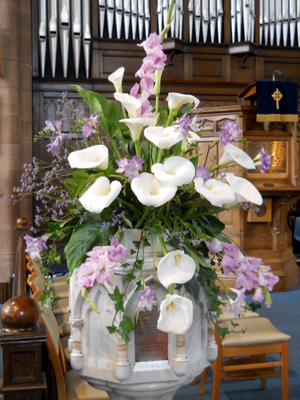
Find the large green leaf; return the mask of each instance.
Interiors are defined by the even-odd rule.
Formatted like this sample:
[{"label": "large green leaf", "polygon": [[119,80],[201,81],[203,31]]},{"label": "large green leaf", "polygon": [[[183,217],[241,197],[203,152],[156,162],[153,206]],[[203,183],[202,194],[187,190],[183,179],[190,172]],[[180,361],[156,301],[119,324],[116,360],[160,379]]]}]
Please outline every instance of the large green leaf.
[{"label": "large green leaf", "polygon": [[92,92],[88,92],[88,94],[96,100],[101,106],[104,114],[108,120],[114,123],[118,123],[119,119],[125,118],[123,114],[116,105],[112,101],[107,99],[102,95],[98,93]]},{"label": "large green leaf", "polygon": [[78,92],[86,103],[92,112],[93,113],[101,111],[102,108],[100,103],[96,97],[91,95],[92,92],[87,91],[77,85],[72,85]]},{"label": "large green leaf", "polygon": [[81,265],[86,258],[86,253],[91,250],[94,246],[99,245],[106,245],[109,240],[109,234],[100,232],[103,222],[100,221],[85,225],[77,229],[72,235],[68,243],[65,247],[65,254],[67,261],[68,268],[72,274],[73,269]]}]

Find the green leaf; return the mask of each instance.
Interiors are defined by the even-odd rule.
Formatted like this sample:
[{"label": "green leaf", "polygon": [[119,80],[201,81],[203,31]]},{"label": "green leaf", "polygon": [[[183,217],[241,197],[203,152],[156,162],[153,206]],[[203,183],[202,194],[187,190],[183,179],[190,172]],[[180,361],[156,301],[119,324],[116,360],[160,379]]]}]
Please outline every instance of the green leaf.
[{"label": "green leaf", "polygon": [[249,304],[249,308],[250,308],[252,312],[254,312],[259,309],[261,308],[261,304],[253,303],[253,302]]},{"label": "green leaf", "polygon": [[135,274],[132,272],[131,272],[126,275],[126,279],[127,281],[131,281],[135,279]]},{"label": "green leaf", "polygon": [[190,293],[196,300],[199,295],[200,291],[200,288],[199,283],[195,277],[192,278],[192,279],[184,284],[184,286],[188,293]]},{"label": "green leaf", "polygon": [[234,329],[235,328],[240,325],[238,323],[234,323],[231,319],[230,322]]},{"label": "green leaf", "polygon": [[229,335],[229,331],[228,328],[222,328],[218,325],[216,330],[219,335],[220,335],[223,340],[228,333]]},{"label": "green leaf", "polygon": [[106,327],[111,335],[113,333],[116,332],[117,328],[115,325],[114,325],[110,326],[106,326]]},{"label": "green leaf", "polygon": [[77,85],[72,85],[78,92],[86,103],[92,112],[93,113],[101,111],[101,104],[96,97],[91,95],[91,92],[89,92]]},{"label": "green leaf", "polygon": [[130,341],[130,339],[128,335],[124,333],[120,333],[121,338],[127,343],[131,342]]},{"label": "green leaf", "polygon": [[110,232],[106,231],[102,233],[100,231],[104,223],[99,221],[100,222],[91,223],[78,228],[73,233],[69,241],[65,247],[65,254],[69,271],[72,272],[74,268],[78,267],[85,261],[86,257],[86,253],[92,249],[96,245],[100,246],[103,245],[107,245],[109,242],[109,233]]},{"label": "green leaf", "polygon": [[114,123],[118,123],[119,120],[124,118],[123,114],[116,105],[116,104],[106,98],[102,95],[101,94],[89,91],[88,94],[98,102],[101,106],[103,113],[109,121],[113,122]]},{"label": "green leaf", "polygon": [[122,321],[120,322],[120,326],[124,333],[128,331],[135,331],[135,327],[130,317],[124,315]]},{"label": "green leaf", "polygon": [[121,293],[120,292],[118,287],[116,286],[113,294],[109,294],[109,296],[115,303],[115,307],[116,313],[120,311],[122,311],[124,312],[123,298],[123,294]]}]

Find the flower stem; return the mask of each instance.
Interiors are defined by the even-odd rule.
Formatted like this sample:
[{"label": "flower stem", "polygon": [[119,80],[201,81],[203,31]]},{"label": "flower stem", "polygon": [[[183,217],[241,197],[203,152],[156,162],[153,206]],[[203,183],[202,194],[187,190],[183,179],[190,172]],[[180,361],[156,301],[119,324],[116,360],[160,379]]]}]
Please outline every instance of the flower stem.
[{"label": "flower stem", "polygon": [[156,162],[159,163],[160,163],[163,156],[164,149],[158,149]]},{"label": "flower stem", "polygon": [[138,229],[146,217],[149,211],[149,207],[147,207],[144,212],[142,216],[135,226],[134,229]]},{"label": "flower stem", "polygon": [[168,251],[164,241],[164,238],[162,236],[158,236],[160,242],[164,255],[168,254]]},{"label": "flower stem", "polygon": [[105,132],[108,138],[112,144],[113,147],[119,159],[123,158],[122,157],[120,152],[115,141],[106,130]]},{"label": "flower stem", "polygon": [[128,207],[134,211],[137,212],[139,211],[136,207],[126,201],[119,197],[117,197],[117,200],[127,207]]},{"label": "flower stem", "polygon": [[138,140],[134,142],[136,153],[136,154],[141,160],[141,154],[139,141]]},{"label": "flower stem", "polygon": [[127,119],[127,117],[124,105],[121,103],[123,115],[124,115],[124,119]]},{"label": "flower stem", "polygon": [[169,294],[172,295],[174,290],[174,284],[172,284],[174,283],[170,284],[169,289]]},{"label": "flower stem", "polygon": [[202,197],[201,199],[200,197],[191,208],[185,215],[183,215],[182,219],[184,220],[188,218],[195,210],[203,201]]}]

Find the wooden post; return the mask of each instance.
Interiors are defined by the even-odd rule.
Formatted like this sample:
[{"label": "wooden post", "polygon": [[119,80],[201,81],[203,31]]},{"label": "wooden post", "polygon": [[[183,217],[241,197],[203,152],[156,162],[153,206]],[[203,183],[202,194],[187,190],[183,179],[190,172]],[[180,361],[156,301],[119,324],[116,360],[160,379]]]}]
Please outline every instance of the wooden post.
[{"label": "wooden post", "polygon": [[19,400],[23,399],[42,400],[44,392],[47,387],[44,372],[42,372],[42,344],[47,342],[47,336],[44,324],[39,327],[40,309],[37,303],[26,294],[25,277],[25,246],[23,237],[28,228],[26,218],[19,218],[17,221],[18,236],[15,263],[13,289],[14,297],[5,303],[1,311],[1,319],[3,328],[0,329],[0,345],[3,350],[3,384],[2,391],[5,395],[5,400]]}]

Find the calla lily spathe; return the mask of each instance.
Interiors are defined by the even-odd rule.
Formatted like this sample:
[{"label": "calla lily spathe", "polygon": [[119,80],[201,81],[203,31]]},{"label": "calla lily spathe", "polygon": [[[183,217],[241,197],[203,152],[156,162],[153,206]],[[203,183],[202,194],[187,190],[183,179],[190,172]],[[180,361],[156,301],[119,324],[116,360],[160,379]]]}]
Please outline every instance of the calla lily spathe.
[{"label": "calla lily spathe", "polygon": [[132,180],[131,185],[132,190],[143,205],[148,206],[158,207],[164,204],[170,200],[175,196],[178,187],[171,186],[164,183],[158,180],[154,175],[147,173],[143,173],[138,176]]},{"label": "calla lily spathe", "polygon": [[229,143],[225,146],[225,150],[224,153],[219,162],[219,165],[224,166],[234,163],[238,164],[247,169],[254,169],[256,168],[254,163],[252,159],[242,150],[235,146]]},{"label": "calla lily spathe", "polygon": [[88,169],[97,167],[102,170],[106,170],[108,166],[109,156],[108,148],[104,145],[96,145],[72,152],[68,157],[68,160],[70,164],[71,168]]},{"label": "calla lily spathe", "polygon": [[120,68],[110,75],[109,74],[108,80],[114,85],[116,92],[121,93],[122,93],[122,82],[124,74],[125,69],[124,67],[120,67]]},{"label": "calla lily spathe", "polygon": [[79,199],[80,202],[84,208],[88,211],[92,213],[101,213],[103,209],[108,207],[117,197],[122,189],[122,184],[118,181],[114,181],[110,183],[109,179],[105,177],[99,177],[93,184]]},{"label": "calla lily spathe", "polygon": [[165,300],[162,301],[160,307],[160,315],[158,320],[157,327],[160,330],[168,333],[172,333],[177,335],[185,333],[190,327],[192,323],[193,319],[193,305],[191,300],[181,296],[174,294],[172,295],[167,295]]},{"label": "calla lily spathe", "polygon": [[142,104],[139,100],[132,96],[128,94],[124,93],[114,93],[114,96],[117,101],[121,102],[127,111],[128,113],[129,118],[136,118],[137,116],[137,111],[142,105]]},{"label": "calla lily spathe", "polygon": [[235,194],[232,188],[227,184],[217,180],[213,179],[206,180],[205,184],[203,178],[194,178],[195,186],[195,190],[199,193],[205,198],[213,205],[217,207],[221,207],[226,204],[231,203],[235,200]]},{"label": "calla lily spathe", "polygon": [[160,163],[154,164],[151,169],[157,179],[161,181],[169,184],[175,186],[181,186],[187,184],[191,182],[195,175],[195,169],[191,161],[185,158],[177,156],[175,156],[167,159],[164,164]]},{"label": "calla lily spathe", "polygon": [[168,104],[168,106],[170,110],[178,110],[182,105],[186,104],[190,104],[194,103],[194,108],[197,108],[200,102],[195,96],[172,92],[170,93],[169,93],[167,98]]},{"label": "calla lily spathe", "polygon": [[132,139],[134,142],[138,141],[140,137],[140,134],[143,128],[144,127],[152,123],[153,122],[153,118],[130,118],[126,119],[123,119],[118,122],[122,122],[126,124],[130,130]]},{"label": "calla lily spathe", "polygon": [[151,142],[155,144],[158,148],[163,149],[168,149],[177,143],[180,142],[183,138],[181,135],[179,130],[177,130],[175,126],[172,126],[165,128],[161,126],[153,126],[155,127],[150,127],[146,128],[144,132],[144,136]]},{"label": "calla lily spathe", "polygon": [[247,180],[243,178],[235,176],[236,175],[230,175],[226,176],[226,178],[236,195],[236,199],[233,205],[237,204],[238,203],[248,202],[259,205],[262,205],[263,201],[262,197],[260,193],[255,187],[254,185]]},{"label": "calla lily spathe", "polygon": [[161,259],[158,265],[157,270],[157,275],[160,282],[167,288],[174,283],[183,284],[191,280],[194,275],[196,268],[196,264],[192,257],[191,257],[180,250],[176,250],[168,253]]}]

